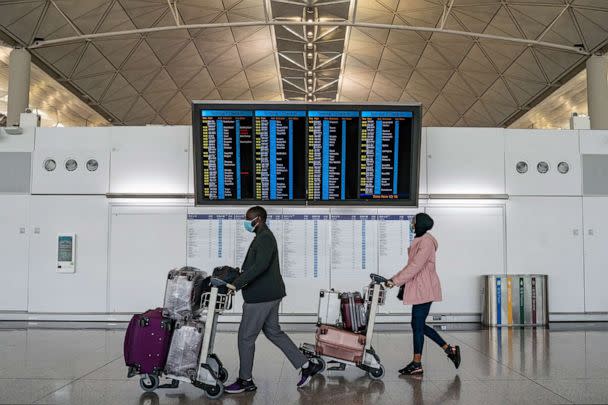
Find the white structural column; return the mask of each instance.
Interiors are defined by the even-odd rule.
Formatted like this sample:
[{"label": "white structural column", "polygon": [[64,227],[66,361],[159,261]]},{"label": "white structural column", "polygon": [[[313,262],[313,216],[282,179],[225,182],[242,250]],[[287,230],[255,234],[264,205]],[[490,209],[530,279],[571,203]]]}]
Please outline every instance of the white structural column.
[{"label": "white structural column", "polygon": [[9,59],[9,71],[7,121],[7,126],[18,126],[20,123],[20,114],[28,108],[29,104],[30,73],[31,67],[31,55],[25,48],[16,48],[11,51]]},{"label": "white structural column", "polygon": [[597,130],[604,129],[608,129],[608,55],[601,56],[592,56],[587,62],[587,79],[588,107],[591,124],[591,129]]}]

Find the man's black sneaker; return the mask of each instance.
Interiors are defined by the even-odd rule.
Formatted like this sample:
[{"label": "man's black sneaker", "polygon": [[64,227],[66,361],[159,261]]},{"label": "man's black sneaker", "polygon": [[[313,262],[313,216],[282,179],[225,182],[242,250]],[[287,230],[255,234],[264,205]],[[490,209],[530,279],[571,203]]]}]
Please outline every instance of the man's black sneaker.
[{"label": "man's black sneaker", "polygon": [[421,363],[410,362],[407,366],[400,370],[399,369],[399,373],[402,375],[419,375],[423,374],[423,370],[422,365]]},{"label": "man's black sneaker", "polygon": [[314,361],[310,361],[308,367],[301,369],[301,378],[297,384],[297,387],[300,388],[306,386],[310,381],[312,377],[321,371],[322,365]]},{"label": "man's black sneaker", "polygon": [[240,393],[244,392],[255,391],[257,388],[252,379],[248,381],[238,378],[234,383],[226,387],[225,388],[225,393],[234,394]]},{"label": "man's black sneaker", "polygon": [[457,370],[459,367],[461,362],[461,358],[460,347],[458,346],[448,346],[448,347],[445,351],[447,355],[447,356],[454,364]]}]

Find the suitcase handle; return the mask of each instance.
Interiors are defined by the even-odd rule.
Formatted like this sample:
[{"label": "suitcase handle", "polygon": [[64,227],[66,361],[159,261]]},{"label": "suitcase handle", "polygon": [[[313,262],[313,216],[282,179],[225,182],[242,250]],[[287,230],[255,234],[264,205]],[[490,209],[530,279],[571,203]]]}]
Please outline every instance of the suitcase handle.
[{"label": "suitcase handle", "polygon": [[360,335],[358,339],[359,344],[364,345],[366,344],[366,336],[362,335]]},{"label": "suitcase handle", "polygon": [[322,327],[319,328],[319,333],[322,335],[326,335],[328,332],[328,328]]}]

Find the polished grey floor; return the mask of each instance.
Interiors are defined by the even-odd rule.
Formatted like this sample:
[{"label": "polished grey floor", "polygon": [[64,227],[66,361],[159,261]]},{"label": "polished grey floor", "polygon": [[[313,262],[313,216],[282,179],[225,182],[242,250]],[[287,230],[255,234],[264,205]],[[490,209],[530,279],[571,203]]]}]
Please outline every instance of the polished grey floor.
[{"label": "polished grey floor", "polygon": [[[0,324],[0,404],[203,404],[207,403],[240,404],[442,404],[446,403],[483,404],[608,403],[608,325],[594,324],[580,325],[556,324],[547,329],[479,329],[461,330],[453,327],[441,332],[448,341],[462,346],[463,362],[460,370],[455,370],[438,348],[427,343],[424,360],[425,376],[417,378],[397,376],[397,371],[409,358],[411,347],[411,333],[406,331],[383,331],[376,335],[374,344],[388,373],[382,381],[371,381],[358,369],[350,369],[345,372],[329,372],[314,379],[309,387],[299,390],[295,386],[298,374],[277,350],[262,335],[258,341],[254,377],[258,387],[258,392],[225,397],[217,401],[208,401],[198,389],[184,383],[178,390],[160,390],[152,394],[145,394],[140,390],[137,379],[127,379],[122,357],[123,328],[114,326],[104,329],[96,329],[84,324],[39,324],[35,325]],[[229,330],[218,333],[216,350],[234,378],[237,369],[236,334]],[[295,328],[290,334],[296,343],[313,340],[311,326]]]}]

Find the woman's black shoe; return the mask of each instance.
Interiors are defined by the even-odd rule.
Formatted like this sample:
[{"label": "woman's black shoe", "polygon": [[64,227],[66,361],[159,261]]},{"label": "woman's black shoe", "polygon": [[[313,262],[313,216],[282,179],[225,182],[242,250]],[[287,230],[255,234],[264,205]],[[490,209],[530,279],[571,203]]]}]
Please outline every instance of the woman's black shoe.
[{"label": "woman's black shoe", "polygon": [[459,367],[461,362],[461,358],[460,347],[458,346],[449,346],[445,351],[447,355],[447,356],[454,364],[457,370]]},{"label": "woman's black shoe", "polygon": [[399,373],[402,375],[419,375],[423,374],[423,370],[422,365],[421,363],[410,362],[407,366],[400,370],[399,369]]}]

